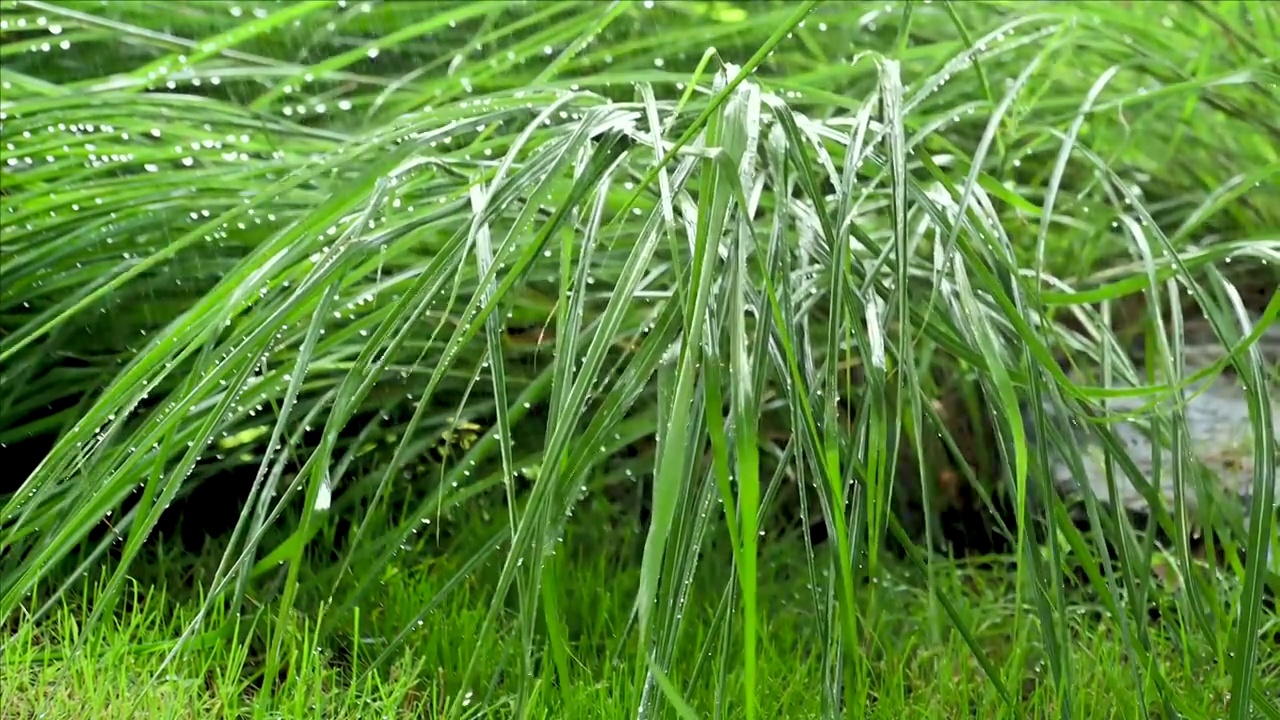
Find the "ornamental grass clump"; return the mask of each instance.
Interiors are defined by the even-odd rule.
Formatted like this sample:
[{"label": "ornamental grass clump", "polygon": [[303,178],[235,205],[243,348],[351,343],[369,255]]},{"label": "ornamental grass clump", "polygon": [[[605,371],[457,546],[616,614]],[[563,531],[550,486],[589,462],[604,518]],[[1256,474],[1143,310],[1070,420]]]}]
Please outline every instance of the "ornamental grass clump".
[{"label": "ornamental grass clump", "polygon": [[[795,578],[812,610],[813,703],[827,714],[872,705],[879,580],[900,567],[929,589],[928,642],[958,632],[1002,705],[1021,707],[1017,689],[1038,672],[1054,714],[1083,702],[1067,587],[1083,585],[1118,636],[1135,714],[1204,714],[1203,698],[1167,680],[1173,663],[1153,650],[1147,627],[1152,565],[1165,547],[1185,580],[1174,605],[1186,663],[1210,667],[1231,689],[1213,705],[1236,719],[1277,712],[1259,665],[1267,548],[1275,533],[1275,292],[1279,251],[1275,5],[1268,3],[405,2],[94,3],[0,2],[0,446],[7,469],[0,503],[0,617],[39,623],[83,572],[107,573],[83,623],[85,633],[116,611],[130,577],[181,535],[217,557],[196,614],[166,659],[228,635],[204,621],[250,605],[265,613],[260,674],[266,696],[287,666],[291,618],[317,610],[315,638],[344,633],[408,554],[451,553],[456,574],[359,669],[372,673],[409,648],[426,613],[471,581],[486,588],[474,652],[449,680],[439,715],[461,717],[484,686],[484,703],[519,715],[584,672],[565,594],[571,538],[602,497],[607,518],[642,520],[640,551],[618,565],[635,589],[630,619],[611,641],[611,658],[635,658],[632,686],[640,713],[722,712],[760,718],[768,681],[760,664],[777,608],[761,590],[762,556],[794,526],[823,530],[789,539]],[[975,616],[941,579],[965,547],[957,522],[1003,538],[1018,612],[1000,649],[978,642]],[[1150,426],[1167,451],[1142,450],[1136,426]],[[721,608],[704,628],[685,620],[705,604]],[[1187,341],[1189,322],[1209,328],[1204,343]],[[1138,508],[1152,520],[1144,533],[1124,510]],[[1208,527],[1212,553],[1190,547]]]}]

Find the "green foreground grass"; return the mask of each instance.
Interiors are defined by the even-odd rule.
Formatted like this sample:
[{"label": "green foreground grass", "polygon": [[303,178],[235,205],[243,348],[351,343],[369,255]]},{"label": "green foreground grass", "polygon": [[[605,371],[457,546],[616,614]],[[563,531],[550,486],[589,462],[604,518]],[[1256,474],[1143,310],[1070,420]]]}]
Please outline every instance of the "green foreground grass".
[{"label": "green foreground grass", "polygon": [[[108,2],[0,0],[0,475],[0,619],[5,628],[0,714],[24,717],[547,717],[735,718],[900,716],[1280,718],[1275,615],[1263,601],[1276,509],[1275,368],[1259,344],[1280,310],[1279,3],[853,2]],[[1170,402],[1147,414],[1177,449],[1155,482],[1175,489],[1174,507],[1146,498],[1168,552],[1113,505],[1087,495],[1069,510],[1049,468],[1103,455],[1107,479],[1148,486],[1110,428],[1109,401],[1177,397],[1181,379],[1230,371],[1250,409],[1236,420],[1252,469],[1241,504],[1220,502],[1191,451],[1185,407]],[[951,559],[943,538],[944,486],[963,478],[970,507],[1007,502],[1006,556],[984,570]],[[1211,368],[1185,368],[1184,312],[1207,323],[1221,352]],[[1224,551],[1199,560],[1185,541],[1205,528]],[[821,524],[828,540],[814,546],[786,529]],[[1157,563],[1181,577],[1173,590],[1151,580]],[[1144,340],[1145,362],[1128,357],[1135,327]],[[178,535],[214,536],[199,553]],[[432,460],[442,434],[458,447]]]},{"label": "green foreground grass", "polygon": [[[170,650],[202,609],[190,585],[200,563],[164,570],[173,586],[132,583],[116,616],[86,633],[82,624],[101,585],[86,579],[61,599],[58,609],[41,624],[23,623],[0,654],[0,680],[5,718],[337,718],[440,717],[455,693],[465,697],[463,718],[510,717],[515,699],[501,650],[482,655],[475,681],[460,687],[460,674],[480,636],[494,573],[477,571],[439,603],[425,608],[422,599],[440,597],[443,583],[459,574],[455,556],[423,540],[386,574],[369,602],[328,633],[319,633],[325,599],[308,595],[286,629],[281,676],[269,695],[262,691],[264,649],[270,617],[264,608],[230,617],[217,609],[201,622],[222,632],[202,638],[174,662],[163,664]],[[882,574],[873,600],[859,609],[866,640],[861,650],[875,668],[864,707],[871,718],[1010,717],[1007,707],[984,675],[967,643],[938,611],[922,578],[899,567]],[[637,577],[628,567],[640,549],[641,535],[601,538],[616,550],[558,558],[570,583],[561,597],[573,646],[567,675],[558,676],[550,661],[540,664],[525,718],[619,718],[631,716],[640,700],[634,678],[643,674],[626,639]],[[761,563],[761,606],[766,610],[757,693],[762,717],[822,718],[824,672],[815,642],[822,612],[806,586],[803,549],[783,543],[767,552]],[[984,651],[1001,663],[1020,653],[1019,717],[1057,717],[1062,713],[1038,642],[1016,639],[1017,618],[1035,612],[1029,605],[1018,606],[1009,572],[959,563],[937,568],[937,579]],[[1065,612],[1078,672],[1072,702],[1077,718],[1128,718],[1140,716],[1141,694],[1158,695],[1155,684],[1136,685],[1119,624],[1085,593],[1075,592]],[[1163,666],[1177,703],[1213,718],[1226,715],[1231,686],[1230,665],[1193,642],[1194,630],[1177,621],[1178,589],[1164,584],[1150,600],[1152,657]],[[700,717],[741,718],[741,668],[717,650],[727,637],[712,631],[727,608],[721,603],[693,602],[685,611],[684,698]],[[1280,691],[1280,621],[1272,617],[1262,629],[1268,637],[1257,677],[1268,695]],[[728,574],[701,576],[695,597],[722,599]],[[512,613],[500,620],[498,634],[518,634],[517,618]],[[388,641],[408,628],[409,636],[401,648],[384,657]]]}]

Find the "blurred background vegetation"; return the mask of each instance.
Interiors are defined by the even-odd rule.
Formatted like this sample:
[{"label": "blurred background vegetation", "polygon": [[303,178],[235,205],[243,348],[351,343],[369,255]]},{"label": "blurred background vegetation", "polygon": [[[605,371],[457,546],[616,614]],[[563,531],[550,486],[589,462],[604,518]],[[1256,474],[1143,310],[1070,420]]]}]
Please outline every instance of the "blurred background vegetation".
[{"label": "blurred background vegetation", "polygon": [[[1280,93],[1276,66],[1280,4],[1265,2],[782,2],[773,0],[117,2],[0,0],[0,618],[6,623],[0,705],[23,717],[970,717],[1280,717],[1275,542]],[[1141,418],[1169,449],[1153,467],[1149,442],[1123,433]],[[1215,378],[1226,399],[1191,382]]]}]

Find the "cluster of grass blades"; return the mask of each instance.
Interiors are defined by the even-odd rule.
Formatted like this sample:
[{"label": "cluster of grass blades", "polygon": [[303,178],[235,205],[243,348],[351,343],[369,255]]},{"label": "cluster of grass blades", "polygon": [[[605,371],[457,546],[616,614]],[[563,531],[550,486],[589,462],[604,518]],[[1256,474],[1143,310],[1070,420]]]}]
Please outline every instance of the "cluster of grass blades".
[{"label": "cluster of grass blades", "polygon": [[[768,2],[48,2],[0,1],[0,454],[18,474],[0,505],[0,616],[27,628],[53,617],[81,576],[106,568],[73,642],[116,615],[131,578],[155,558],[174,512],[199,525],[214,496],[233,509],[196,612],[166,647],[165,666],[228,638],[228,620],[249,607],[261,617],[257,696],[268,703],[296,653],[296,616],[324,607],[304,634],[319,641],[348,631],[408,553],[449,553],[449,573],[360,671],[375,674],[417,643],[413,630],[470,583],[485,581],[482,611],[436,711],[443,717],[527,715],[596,670],[580,661],[571,544],[614,549],[607,529],[580,527],[593,499],[643,493],[642,507],[617,501],[614,516],[644,513],[644,533],[625,572],[629,612],[611,640],[609,682],[626,685],[627,711],[644,717],[763,716],[771,682],[762,667],[780,611],[761,564],[788,493],[805,523],[822,523],[829,542],[791,538],[792,582],[805,587],[805,681],[822,717],[878,712],[885,674],[874,651],[894,602],[879,581],[902,565],[927,591],[916,643],[964,642],[999,707],[1018,717],[1031,682],[1039,711],[1078,716],[1083,657],[1073,581],[1101,608],[1131,688],[1122,716],[1280,717],[1263,595],[1274,516],[1276,447],[1256,442],[1247,534],[1224,532],[1246,560],[1200,564],[1177,542],[1176,650],[1148,622],[1156,544],[1118,508],[1085,497],[1089,525],[1078,529],[1048,476],[1054,457],[1082,466],[1083,447],[1055,432],[1049,415],[1079,420],[1133,486],[1144,481],[1106,425],[1084,420],[1103,400],[1168,397],[1175,383],[1152,379],[1127,389],[1074,381],[1060,359],[1087,357],[1109,376],[1127,346],[1108,319],[1112,305],[1138,298],[1152,322],[1151,377],[1181,377],[1181,307],[1204,314],[1248,394],[1247,432],[1274,438],[1273,373],[1257,342],[1280,309],[1274,290],[1280,260],[1274,3]],[[992,645],[939,543],[943,474],[962,476],[1007,533],[1014,572],[1003,644]],[[1190,452],[1176,452],[1167,473],[1183,495],[1205,489]],[[1217,523],[1158,506],[1152,519],[1169,538]],[[949,420],[964,411],[989,430],[982,447],[963,447]],[[1220,704],[1185,686],[1186,667],[1230,685]],[[903,526],[903,501],[921,507],[921,528]],[[1162,420],[1176,439],[1187,427],[1176,411]],[[1271,288],[1249,302],[1243,287]]]}]

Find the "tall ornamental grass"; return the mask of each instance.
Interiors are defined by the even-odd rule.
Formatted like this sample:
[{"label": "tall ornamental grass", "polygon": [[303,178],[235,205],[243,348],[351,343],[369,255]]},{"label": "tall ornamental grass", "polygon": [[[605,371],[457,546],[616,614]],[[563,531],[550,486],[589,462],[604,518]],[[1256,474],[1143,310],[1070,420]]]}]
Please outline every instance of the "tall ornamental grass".
[{"label": "tall ornamental grass", "polygon": [[[9,482],[0,515],[0,617],[38,623],[85,572],[106,566],[109,578],[83,620],[84,632],[111,615],[171,510],[199,523],[200,505],[181,504],[196,487],[231,495],[237,510],[203,603],[169,657],[220,633],[212,619],[272,583],[263,690],[285,664],[285,632],[309,591],[326,598],[320,637],[377,593],[387,568],[428,521],[459,528],[460,575],[421,600],[425,612],[485,565],[495,570],[473,658],[441,713],[468,713],[479,661],[503,656],[501,691],[515,716],[576,671],[564,594],[576,577],[556,556],[584,499],[641,482],[647,520],[631,622],[615,639],[618,654],[637,659],[632,685],[641,716],[706,717],[691,689],[714,684],[720,716],[761,717],[759,658],[775,609],[761,599],[759,557],[788,503],[829,540],[799,545],[796,561],[813,609],[814,688],[826,715],[867,709],[876,673],[867,629],[887,566],[903,564],[931,589],[931,638],[958,631],[1002,702],[1016,716],[1031,655],[1046,664],[1057,715],[1071,717],[1081,662],[1065,588],[1079,575],[1117,629],[1140,717],[1208,717],[1152,647],[1147,612],[1156,542],[1117,505],[1084,496],[1082,524],[1049,478],[1052,463],[1082,467],[1091,446],[1104,447],[1108,479],[1152,488],[1098,413],[1108,399],[1165,399],[1190,380],[1231,371],[1247,394],[1254,466],[1247,503],[1151,508],[1184,582],[1176,604],[1186,662],[1215,664],[1230,676],[1229,717],[1280,716],[1260,673],[1266,547],[1275,531],[1274,367],[1258,343],[1280,308],[1274,292],[1279,264],[1277,3],[772,2],[49,2],[4,0],[0,22],[0,440]],[[1010,498],[1012,513],[988,515],[1010,537],[1017,608],[1008,653],[992,654],[940,574],[955,572],[940,550],[943,464],[924,449],[940,442],[983,507]],[[1212,484],[1187,448],[1185,412],[1167,402],[1156,416],[1176,449],[1159,481],[1197,498]],[[1184,311],[1207,318],[1223,357],[1197,376],[1183,369]],[[1113,311],[1138,304],[1148,332],[1146,366],[1134,366]],[[414,469],[440,436],[468,427],[471,441],[428,470]],[[982,464],[957,439],[962,414],[990,431]],[[1196,562],[1186,539],[1207,526],[1230,552]],[[724,608],[711,627],[687,628],[686,609],[708,603]],[[697,598],[697,577],[731,566],[720,594]],[[408,627],[378,658],[413,647]],[[904,521],[906,505],[922,508],[920,528]],[[649,442],[642,464],[618,462]],[[1096,369],[1084,380],[1062,360]]]}]

